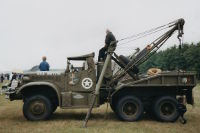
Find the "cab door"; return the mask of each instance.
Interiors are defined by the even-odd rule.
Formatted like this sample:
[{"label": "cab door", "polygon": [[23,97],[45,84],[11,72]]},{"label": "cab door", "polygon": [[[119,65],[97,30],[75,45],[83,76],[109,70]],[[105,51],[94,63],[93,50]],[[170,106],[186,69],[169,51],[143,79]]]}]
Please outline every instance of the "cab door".
[{"label": "cab door", "polygon": [[86,60],[83,66],[84,67],[76,67],[68,73],[67,74],[67,81],[66,86],[67,92],[64,93],[65,96],[63,96],[63,103],[62,105],[66,107],[74,107],[78,108],[87,107],[91,104],[93,94],[91,93],[95,91],[96,83],[96,72],[95,68],[93,68],[91,69]]}]

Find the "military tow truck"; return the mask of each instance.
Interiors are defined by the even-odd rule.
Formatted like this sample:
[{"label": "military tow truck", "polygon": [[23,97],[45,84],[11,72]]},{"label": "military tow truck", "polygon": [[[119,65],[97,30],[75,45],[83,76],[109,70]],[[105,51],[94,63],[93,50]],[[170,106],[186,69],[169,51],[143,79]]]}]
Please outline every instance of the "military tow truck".
[{"label": "military tow truck", "polygon": [[[184,19],[179,19],[164,26],[171,28],[167,32],[154,41],[133,57],[129,58],[122,55],[118,56],[115,52],[119,41],[111,42],[111,43],[108,49],[106,59],[101,62],[94,63],[94,53],[81,56],[67,58],[67,67],[65,71],[59,74],[55,72],[41,72],[25,73],[22,79],[14,82],[7,86],[3,86],[4,93],[8,96],[10,100],[23,100],[23,114],[27,120],[35,121],[48,119],[57,108],[66,109],[89,108],[88,113],[86,117],[85,124],[86,125],[93,107],[96,108],[105,103],[109,103],[112,109],[121,120],[128,121],[137,121],[146,112],[151,111],[160,121],[169,122],[175,122],[179,116],[179,112],[177,110],[177,104],[185,104],[178,99],[181,98],[188,104],[193,104],[194,102],[192,94],[192,90],[196,84],[196,80],[195,73],[178,70],[172,71],[164,71],[154,75],[140,76],[138,66],[152,56],[166,41],[175,31],[178,31],[178,38],[180,39],[183,33]],[[116,62],[121,68],[113,75],[111,67],[113,62]],[[83,67],[72,67],[72,61],[83,61]]]}]

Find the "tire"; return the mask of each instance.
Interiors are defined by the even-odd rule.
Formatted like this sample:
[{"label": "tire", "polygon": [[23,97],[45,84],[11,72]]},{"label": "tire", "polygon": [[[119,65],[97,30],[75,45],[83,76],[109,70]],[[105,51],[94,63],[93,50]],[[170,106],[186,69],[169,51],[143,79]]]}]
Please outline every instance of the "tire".
[{"label": "tire", "polygon": [[165,122],[173,122],[177,120],[179,116],[179,113],[178,113],[176,108],[178,103],[176,99],[170,96],[165,96],[158,98],[155,102],[153,107],[153,111],[158,120]]},{"label": "tire", "polygon": [[52,110],[52,105],[49,99],[46,97],[42,95],[34,95],[36,96],[32,96],[26,99],[23,106],[23,113],[26,119],[29,120],[34,121],[45,120],[50,117]]},{"label": "tire", "polygon": [[118,100],[117,105],[115,109],[116,111],[117,116],[122,120],[127,121],[135,121],[140,120],[138,119],[142,116],[144,109],[144,108],[143,104],[139,98],[132,96],[128,95],[130,96],[125,96]]},{"label": "tire", "polygon": [[53,103],[52,104],[52,112],[53,114],[56,110],[57,109],[57,105]]},{"label": "tire", "polygon": [[115,110],[115,105],[110,103],[110,106],[113,112],[117,112]]}]

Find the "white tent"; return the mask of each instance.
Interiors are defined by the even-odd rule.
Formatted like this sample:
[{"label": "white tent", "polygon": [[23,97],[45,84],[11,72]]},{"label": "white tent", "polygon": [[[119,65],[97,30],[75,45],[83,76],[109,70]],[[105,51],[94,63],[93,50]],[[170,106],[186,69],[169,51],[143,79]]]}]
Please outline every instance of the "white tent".
[{"label": "white tent", "polygon": [[23,74],[23,70],[19,69],[13,69],[12,72],[15,73],[19,74]]}]

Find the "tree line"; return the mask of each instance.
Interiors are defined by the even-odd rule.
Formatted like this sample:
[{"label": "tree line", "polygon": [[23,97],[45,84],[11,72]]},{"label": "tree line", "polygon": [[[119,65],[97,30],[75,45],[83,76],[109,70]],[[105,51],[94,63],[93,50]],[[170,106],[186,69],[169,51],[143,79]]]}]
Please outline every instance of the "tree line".
[{"label": "tree line", "polygon": [[163,71],[168,70],[179,70],[192,71],[196,71],[198,79],[200,79],[200,42],[196,43],[192,43],[188,44],[189,43],[184,43],[181,47],[179,46],[175,46],[175,45],[165,50],[160,51],[156,53],[149,59],[145,62],[139,66],[140,72],[143,73],[148,72],[146,71],[150,68],[159,68]]}]

